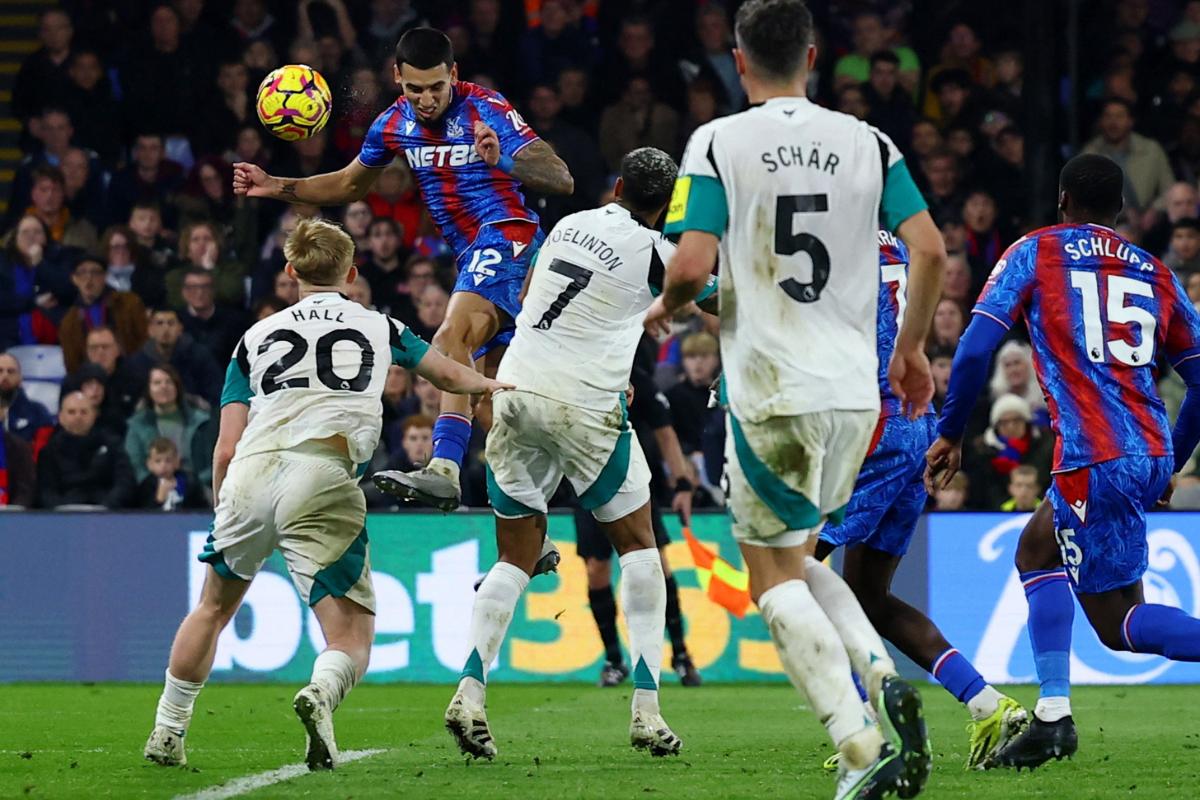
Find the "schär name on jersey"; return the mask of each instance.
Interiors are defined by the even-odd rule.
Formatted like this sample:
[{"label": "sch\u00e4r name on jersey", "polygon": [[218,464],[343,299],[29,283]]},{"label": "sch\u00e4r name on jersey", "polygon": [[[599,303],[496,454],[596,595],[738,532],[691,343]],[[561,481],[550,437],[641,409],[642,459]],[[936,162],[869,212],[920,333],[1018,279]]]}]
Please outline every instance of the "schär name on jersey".
[{"label": "sch\u00e4r name on jersey", "polygon": [[454,144],[405,148],[404,152],[410,168],[443,167],[449,166],[454,167],[468,165],[482,160],[473,144]]},{"label": "sch\u00e4r name on jersey", "polygon": [[1119,259],[1133,265],[1140,265],[1144,271],[1153,271],[1153,264],[1146,263],[1130,245],[1116,238],[1107,236],[1095,236],[1090,238],[1067,242],[1062,248],[1075,262],[1083,259],[1103,257]]},{"label": "sch\u00e4r name on jersey", "polygon": [[761,154],[761,160],[767,167],[767,173],[774,173],[782,167],[802,167],[820,169],[832,176],[836,174],[836,168],[840,162],[839,156],[832,152],[825,154],[823,159],[819,145],[815,143],[807,151],[799,145],[781,145],[771,150],[767,150]]}]

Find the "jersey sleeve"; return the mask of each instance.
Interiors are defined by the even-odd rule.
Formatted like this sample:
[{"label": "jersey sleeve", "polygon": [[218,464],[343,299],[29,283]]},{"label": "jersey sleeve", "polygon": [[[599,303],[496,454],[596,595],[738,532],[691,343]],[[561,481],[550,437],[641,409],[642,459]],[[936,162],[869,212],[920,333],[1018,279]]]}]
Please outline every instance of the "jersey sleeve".
[{"label": "jersey sleeve", "polygon": [[1035,279],[1038,240],[1034,238],[1025,238],[1013,244],[996,264],[974,308],[972,313],[989,317],[1009,329],[1021,315],[1023,309],[1030,298]]},{"label": "jersey sleeve", "polygon": [[1172,366],[1178,367],[1181,363],[1200,357],[1200,314],[1187,296],[1186,292],[1175,275],[1169,273],[1173,294],[1171,305],[1171,313],[1166,330],[1164,348]]},{"label": "jersey sleeve", "polygon": [[220,403],[222,407],[231,403],[240,403],[249,405],[254,393],[250,384],[249,375],[250,371],[247,350],[244,339],[239,340],[234,354],[227,368],[224,386],[221,394]]},{"label": "jersey sleeve", "polygon": [[896,231],[902,223],[914,215],[928,208],[908,169],[902,154],[888,135],[875,128],[871,127],[880,154],[881,166],[883,173],[883,187],[880,208],[880,218],[882,226],[890,231]]},{"label": "jersey sleeve", "polygon": [[483,121],[496,132],[502,153],[512,158],[520,151],[540,138],[507,99],[495,92],[476,100],[475,104]]},{"label": "jersey sleeve", "polygon": [[379,115],[369,129],[364,139],[358,158],[363,165],[370,168],[383,168],[392,162],[394,155],[385,144],[384,131],[387,123],[393,114],[392,109],[387,109]]},{"label": "jersey sleeve", "polygon": [[410,330],[407,326],[388,316],[391,357],[391,363],[395,364],[407,369],[414,369],[428,352],[430,345]]},{"label": "jersey sleeve", "polygon": [[694,132],[686,147],[679,174],[668,207],[664,228],[666,235],[676,238],[686,231],[695,230],[711,233],[719,238],[723,236],[728,224],[728,207],[726,194],[714,152],[714,129],[710,126],[703,126]]}]

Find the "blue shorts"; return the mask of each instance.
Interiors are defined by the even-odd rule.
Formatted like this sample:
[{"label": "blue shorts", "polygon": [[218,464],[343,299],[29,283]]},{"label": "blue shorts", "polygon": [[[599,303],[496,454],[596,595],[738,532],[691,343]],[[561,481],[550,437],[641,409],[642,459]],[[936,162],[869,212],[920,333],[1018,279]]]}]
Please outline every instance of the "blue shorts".
[{"label": "blue shorts", "polygon": [[1054,475],[1047,499],[1053,504],[1055,530],[1063,560],[1076,592],[1090,594],[1121,588],[1139,581],[1147,568],[1148,549],[1145,510],[1154,506],[1164,493],[1173,473],[1174,458],[1162,456],[1126,456]]},{"label": "blue shorts", "polygon": [[453,292],[473,292],[486,299],[507,315],[498,333],[473,354],[475,358],[480,358],[495,347],[509,344],[515,331],[515,320],[520,311],[520,295],[526,275],[545,236],[536,223],[525,221],[505,221],[486,225],[480,229],[476,238],[457,258],[458,277]]},{"label": "blue shorts", "polygon": [[936,438],[936,415],[929,414],[915,421],[901,415],[882,417],[873,444],[861,468],[843,522],[824,526],[819,538],[832,545],[850,547],[861,544],[898,557],[906,552],[927,500],[923,479],[926,451]]}]

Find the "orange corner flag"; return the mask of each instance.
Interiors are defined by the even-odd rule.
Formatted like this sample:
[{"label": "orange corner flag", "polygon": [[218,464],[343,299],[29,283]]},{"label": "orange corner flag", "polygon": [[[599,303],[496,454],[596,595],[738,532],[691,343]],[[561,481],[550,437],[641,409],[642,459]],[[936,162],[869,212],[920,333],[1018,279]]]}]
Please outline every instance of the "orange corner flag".
[{"label": "orange corner flag", "polygon": [[739,619],[744,617],[751,603],[748,573],[734,567],[694,537],[689,527],[683,527],[683,533],[694,561],[700,585],[710,600],[726,609]]}]

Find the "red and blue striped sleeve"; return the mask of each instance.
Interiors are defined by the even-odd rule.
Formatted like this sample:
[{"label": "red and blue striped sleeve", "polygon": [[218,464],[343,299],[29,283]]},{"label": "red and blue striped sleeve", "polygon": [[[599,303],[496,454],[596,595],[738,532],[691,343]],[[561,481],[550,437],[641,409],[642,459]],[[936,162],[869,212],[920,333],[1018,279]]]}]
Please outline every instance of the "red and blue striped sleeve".
[{"label": "red and blue striped sleeve", "polygon": [[379,115],[369,129],[364,139],[358,159],[365,166],[371,168],[379,168],[387,166],[393,161],[395,154],[388,146],[385,135],[392,119],[398,120],[399,116],[394,106],[386,109]]},{"label": "red and blue striped sleeve", "polygon": [[1006,328],[1010,328],[1020,317],[1030,298],[1036,275],[1038,238],[1026,237],[1011,245],[994,268],[974,308],[972,313],[989,317]]},{"label": "red and blue striped sleeve", "polygon": [[473,104],[480,118],[495,131],[499,140],[501,153],[512,158],[528,145],[540,138],[526,122],[517,110],[503,96],[496,92],[488,92],[473,98]]},{"label": "red and blue striped sleeve", "polygon": [[1166,322],[1164,349],[1173,367],[1178,367],[1181,363],[1200,357],[1200,314],[1192,303],[1177,278],[1171,273],[1170,284],[1173,295],[1169,304],[1163,304],[1165,308],[1169,308],[1169,318]]}]

